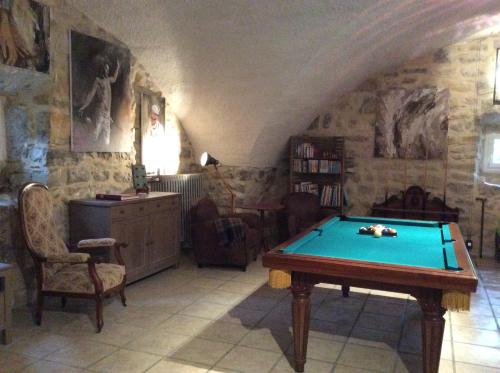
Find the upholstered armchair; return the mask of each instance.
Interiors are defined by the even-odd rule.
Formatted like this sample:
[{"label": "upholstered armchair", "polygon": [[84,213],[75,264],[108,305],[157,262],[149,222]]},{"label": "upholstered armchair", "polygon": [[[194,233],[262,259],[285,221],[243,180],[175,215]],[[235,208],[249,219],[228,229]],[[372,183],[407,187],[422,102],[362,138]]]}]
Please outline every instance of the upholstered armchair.
[{"label": "upholstered armchair", "polygon": [[[241,267],[244,271],[253,258],[255,260],[260,249],[262,228],[261,230],[259,215],[248,213],[238,213],[227,215],[220,215],[214,202],[208,198],[204,198],[197,203],[191,210],[191,223],[192,237],[195,259],[199,267],[210,264],[215,265],[228,265]],[[245,239],[240,241],[235,241],[228,245],[223,245],[217,232],[216,220],[227,217],[240,219],[242,220]]]},{"label": "upholstered armchair", "polygon": [[[112,238],[82,240],[73,249],[80,252],[71,252],[58,233],[53,216],[53,202],[46,186],[38,183],[27,183],[20,189],[18,198],[21,226],[25,244],[33,258],[37,284],[37,297],[35,317],[36,324],[41,325],[44,296],[54,296],[61,297],[63,308],[67,297],[95,299],[96,305],[97,333],[103,328],[103,297],[116,292],[121,296],[122,305],[126,306],[126,300],[124,292],[126,277],[125,266],[119,250],[127,245],[118,243]],[[102,251],[104,248],[113,249],[117,264],[102,263],[88,253],[98,249]]]}]

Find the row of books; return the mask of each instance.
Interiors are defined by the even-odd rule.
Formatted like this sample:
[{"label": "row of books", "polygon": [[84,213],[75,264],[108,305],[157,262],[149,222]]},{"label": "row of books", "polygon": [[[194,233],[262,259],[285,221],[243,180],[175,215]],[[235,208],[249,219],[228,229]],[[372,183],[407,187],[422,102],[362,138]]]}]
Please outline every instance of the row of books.
[{"label": "row of books", "polygon": [[341,174],[341,162],[332,160],[323,160],[311,159],[307,160],[299,159],[294,159],[292,167],[294,172],[307,173],[326,173]]},{"label": "row of books", "polygon": [[341,205],[341,199],[342,197],[341,192],[341,188],[340,184],[333,184],[331,185],[325,185],[322,189],[320,200],[321,206],[332,207],[337,207]]},{"label": "row of books", "polygon": [[311,182],[301,182],[299,183],[295,183],[294,186],[294,192],[304,192],[311,193],[317,195],[319,195],[319,185]]},{"label": "row of books", "polygon": [[305,143],[296,144],[295,155],[298,158],[303,158],[308,159],[312,158],[335,159],[339,159],[338,155],[334,152],[330,151],[321,151],[318,147],[313,144],[305,142]]},{"label": "row of books", "polygon": [[339,207],[341,203],[341,185],[339,184],[324,185],[321,189],[321,195],[320,192],[320,185],[310,182],[300,182],[293,185],[294,192],[305,192],[314,194],[320,196],[320,202],[321,206],[326,207]]}]

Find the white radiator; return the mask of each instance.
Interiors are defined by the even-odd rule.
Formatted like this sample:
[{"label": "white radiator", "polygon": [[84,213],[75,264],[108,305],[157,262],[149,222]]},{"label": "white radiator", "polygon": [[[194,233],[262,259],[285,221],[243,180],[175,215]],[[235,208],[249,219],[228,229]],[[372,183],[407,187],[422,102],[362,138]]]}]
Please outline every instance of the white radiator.
[{"label": "white radiator", "polygon": [[182,194],[181,200],[182,204],[181,209],[181,241],[184,246],[191,246],[190,209],[205,195],[204,186],[204,180],[205,176],[202,174],[179,174],[175,175],[164,175],[159,177],[149,183],[151,191],[168,192],[174,192]]}]

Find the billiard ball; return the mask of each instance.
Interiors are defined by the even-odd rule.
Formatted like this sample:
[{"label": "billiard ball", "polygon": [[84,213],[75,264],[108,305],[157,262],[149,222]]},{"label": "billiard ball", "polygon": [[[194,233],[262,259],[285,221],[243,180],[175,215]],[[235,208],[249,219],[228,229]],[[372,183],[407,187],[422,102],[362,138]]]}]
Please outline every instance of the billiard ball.
[{"label": "billiard ball", "polygon": [[376,229],[374,233],[374,237],[378,238],[382,236],[382,230],[380,229]]}]

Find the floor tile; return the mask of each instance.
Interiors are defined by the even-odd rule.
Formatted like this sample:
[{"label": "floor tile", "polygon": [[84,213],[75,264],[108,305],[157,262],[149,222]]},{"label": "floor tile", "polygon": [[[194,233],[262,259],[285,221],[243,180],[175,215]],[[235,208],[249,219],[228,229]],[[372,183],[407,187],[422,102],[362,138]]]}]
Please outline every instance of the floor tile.
[{"label": "floor tile", "polygon": [[215,321],[214,323],[206,327],[203,331],[198,334],[198,337],[208,339],[215,341],[224,342],[234,344],[238,343],[241,339],[250,332],[250,329],[241,324],[219,321]]},{"label": "floor tile", "polygon": [[84,368],[94,364],[96,362],[116,351],[118,349],[113,346],[91,341],[80,341],[78,342],[69,344],[69,345],[62,349],[47,356],[45,359],[48,360],[75,367]]},{"label": "floor tile", "polygon": [[483,316],[479,317],[473,316],[465,312],[461,313],[452,313],[451,315],[452,321],[452,325],[461,325],[466,327],[479,329],[494,330],[492,331],[498,330],[497,324],[495,318],[491,317]]},{"label": "floor tile", "polygon": [[[304,373],[331,373],[334,365],[330,363],[325,362],[312,359],[307,359],[305,367]],[[271,373],[295,373],[293,366],[293,359],[288,356],[283,356],[271,371]]]},{"label": "floor tile", "polygon": [[468,343],[473,344],[485,346],[489,347],[500,348],[500,331],[495,331],[480,329],[475,329],[462,326],[458,325],[459,326],[453,326],[453,340],[456,342]]},{"label": "floor tile", "polygon": [[232,348],[235,346],[232,344],[212,341],[199,338],[193,338],[176,351],[172,356],[172,358],[177,359],[210,365],[214,364]]},{"label": "floor tile", "polygon": [[495,367],[495,368],[500,366],[500,349],[496,349],[488,347],[478,346],[469,344],[459,343],[455,343],[453,344],[455,360],[461,362],[491,367]]},{"label": "floor tile", "polygon": [[249,309],[238,307],[236,306],[227,312],[218,319],[221,321],[235,323],[251,327],[255,325],[260,321],[266,316],[266,312],[264,311],[249,310]]},{"label": "floor tile", "polygon": [[218,288],[219,290],[224,291],[235,293],[237,294],[248,295],[252,293],[256,290],[257,290],[259,286],[254,284],[250,284],[234,281],[228,281],[222,285]]},{"label": "floor tile", "polygon": [[335,373],[367,373],[374,372],[376,371],[359,368],[348,366],[337,364],[336,364],[333,371]]},{"label": "floor tile", "polygon": [[181,315],[186,315],[196,317],[204,318],[214,320],[220,317],[232,307],[230,306],[222,305],[214,303],[205,302],[196,302],[187,307],[180,312]]},{"label": "floor tile", "polygon": [[337,362],[341,365],[351,366],[358,368],[369,369],[381,372],[390,372],[394,368],[396,355],[393,351],[358,345],[351,344],[347,344],[341,354]]},{"label": "floor tile", "polygon": [[[75,368],[57,363],[48,361],[40,360],[21,371],[21,373],[77,373],[84,372],[84,370],[79,368]],[[1,367],[0,370],[1,372]]]},{"label": "floor tile", "polygon": [[257,329],[249,332],[239,343],[239,345],[249,347],[266,350],[282,353],[286,352],[292,342],[292,337],[290,333],[283,334],[274,332],[268,329]]},{"label": "floor tile", "polygon": [[7,346],[8,350],[35,358],[41,358],[64,347],[69,343],[75,341],[75,339],[70,337],[53,334],[43,333],[29,338],[16,341]]},{"label": "floor tile", "polygon": [[357,344],[368,346],[381,348],[394,350],[397,346],[399,339],[399,334],[386,331],[383,330],[369,329],[359,327],[355,327],[352,332],[347,342]]},{"label": "floor tile", "polygon": [[401,330],[402,321],[401,317],[369,313],[365,312],[361,313],[357,322],[356,326],[364,328],[373,329],[383,330],[394,333],[399,333]]},{"label": "floor tile", "polygon": [[202,332],[206,327],[210,325],[213,321],[206,319],[194,317],[183,315],[175,315],[169,319],[158,327],[163,330],[177,334],[192,336],[196,335]]},{"label": "floor tile", "polygon": [[374,298],[369,298],[365,304],[363,311],[371,313],[382,314],[392,316],[401,316],[405,310],[407,304],[403,303],[386,302],[381,300],[374,300]]},{"label": "floor tile", "polygon": [[131,350],[144,352],[152,354],[156,354],[162,356],[168,356],[172,354],[192,339],[192,337],[185,335],[175,334],[162,329],[160,330],[152,330],[125,345],[126,348]]},{"label": "floor tile", "polygon": [[10,373],[19,371],[24,368],[35,362],[35,359],[27,356],[11,352],[5,351],[0,351],[0,373]]},{"label": "floor tile", "polygon": [[[315,338],[309,338],[308,342],[307,353],[307,357],[313,359],[334,363],[337,360],[344,346],[344,343],[333,341]],[[289,355],[293,355],[293,344],[289,349]]]},{"label": "floor tile", "polygon": [[141,335],[145,333],[145,329],[131,325],[120,323],[106,323],[100,333],[94,333],[87,338],[90,340],[117,346],[123,346]]},{"label": "floor tile", "polygon": [[455,367],[455,372],[458,373],[472,373],[470,372],[479,373],[500,373],[500,368],[496,368],[481,366],[468,364],[464,363],[456,362]]},{"label": "floor tile", "polygon": [[141,352],[126,350],[122,349],[115,352],[91,366],[89,370],[97,372],[110,373],[141,373],[152,366],[161,359],[161,357]]},{"label": "floor tile", "polygon": [[187,362],[162,360],[156,364],[146,372],[149,373],[206,373],[208,369],[195,366],[194,364]]},{"label": "floor tile", "polygon": [[241,346],[237,346],[226,355],[216,364],[215,369],[221,368],[230,369],[245,373],[257,373],[268,372],[278,361],[282,355],[276,352],[260,350]]},{"label": "floor tile", "polygon": [[234,293],[229,292],[216,289],[216,290],[209,292],[200,299],[201,301],[220,304],[225,305],[236,305],[242,301],[246,297],[243,295],[238,295]]}]

